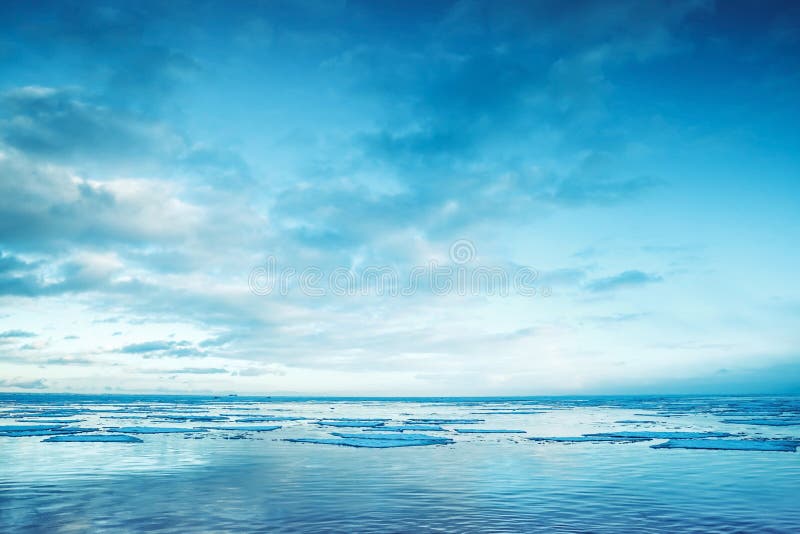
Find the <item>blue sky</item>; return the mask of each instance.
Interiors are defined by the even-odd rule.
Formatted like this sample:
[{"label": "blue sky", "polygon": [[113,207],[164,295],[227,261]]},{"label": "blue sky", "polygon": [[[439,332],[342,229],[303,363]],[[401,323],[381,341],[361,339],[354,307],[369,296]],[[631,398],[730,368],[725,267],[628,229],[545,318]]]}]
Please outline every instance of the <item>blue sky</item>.
[{"label": "blue sky", "polygon": [[[800,8],[793,2],[682,1],[664,2],[364,2],[287,2],[20,2],[3,7],[0,23],[0,389],[11,391],[207,392],[410,395],[797,391],[800,380],[800,285],[795,281],[800,263]],[[536,270],[537,295],[439,294],[424,286],[407,296],[360,295],[253,294],[248,283],[251,271],[273,257],[280,266],[358,273],[375,266],[405,274],[432,261],[453,266],[448,250],[460,239],[475,247],[470,267]]]}]

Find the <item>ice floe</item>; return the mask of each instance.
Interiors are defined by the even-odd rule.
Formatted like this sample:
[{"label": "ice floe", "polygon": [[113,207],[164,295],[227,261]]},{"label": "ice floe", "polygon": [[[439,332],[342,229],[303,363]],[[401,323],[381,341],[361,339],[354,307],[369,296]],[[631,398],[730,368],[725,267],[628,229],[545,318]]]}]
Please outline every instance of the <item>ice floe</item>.
[{"label": "ice floe", "polygon": [[640,438],[657,439],[683,439],[706,438],[718,438],[734,436],[726,432],[711,432],[667,431],[622,431],[618,432],[613,432],[586,434],[583,436],[594,437]]},{"label": "ice floe", "polygon": [[183,416],[167,415],[149,415],[148,419],[160,421],[177,422],[217,422],[228,421],[227,417],[200,415]]},{"label": "ice floe", "polygon": [[780,440],[724,439],[679,439],[653,445],[650,447],[658,449],[694,449],[717,450],[758,451],[774,451],[795,452],[800,443],[799,441]]},{"label": "ice floe", "polygon": [[338,439],[324,438],[292,438],[284,440],[290,442],[334,445],[361,448],[390,448],[449,444],[454,442],[450,439],[422,434],[396,434],[360,433],[353,434],[349,433],[333,433]]},{"label": "ice floe", "polygon": [[266,416],[255,416],[237,419],[234,421],[241,423],[269,422],[288,421],[296,421],[305,420],[308,418],[296,416],[276,416],[268,415]]},{"label": "ice floe", "polygon": [[486,411],[476,411],[470,412],[471,414],[482,415],[534,415],[548,413],[545,411],[540,410],[536,411],[510,410],[488,410]]},{"label": "ice floe", "polygon": [[273,431],[281,428],[281,426],[277,425],[266,426],[262,425],[244,426],[212,426],[198,427],[201,428],[211,430],[231,431],[250,432],[260,432]]},{"label": "ice floe", "polygon": [[170,427],[159,427],[137,426],[130,427],[119,427],[106,429],[110,432],[141,434],[181,433],[202,432],[206,432],[206,430],[202,428],[192,428]]},{"label": "ice floe", "polygon": [[613,422],[616,424],[647,424],[658,423],[658,421],[654,420],[620,420]]},{"label": "ice floe", "polygon": [[307,438],[292,438],[284,440],[291,442],[300,443],[323,444],[362,448],[389,448],[432,445],[436,445],[441,443],[435,441],[411,440],[380,440],[358,439],[329,439]]},{"label": "ice floe", "polygon": [[476,424],[484,422],[486,421],[483,419],[456,419],[434,418],[408,418],[405,423],[412,424],[429,424],[442,425],[465,424]]},{"label": "ice floe", "polygon": [[97,428],[69,427],[56,427],[58,428],[42,429],[35,429],[13,430],[0,432],[0,436],[11,437],[29,437],[40,436],[63,435],[91,432],[97,431]]},{"label": "ice floe", "polygon": [[796,426],[800,425],[800,419],[725,419],[720,422],[731,424],[741,424],[763,426]]},{"label": "ice floe", "polygon": [[453,429],[458,433],[463,434],[514,434],[527,433],[523,430],[507,429],[480,429],[472,428],[468,429],[460,428]]},{"label": "ice floe", "polygon": [[25,419],[17,418],[16,421],[22,423],[41,423],[54,424],[65,425],[82,422],[82,419]]},{"label": "ice floe", "polygon": [[371,427],[379,427],[385,424],[381,421],[351,420],[325,420],[323,421],[319,421],[315,424],[323,426],[340,427],[346,428]]},{"label": "ice floe", "polygon": [[123,435],[58,435],[42,440],[42,442],[79,442],[84,443],[88,442],[119,443],[141,443],[144,441],[139,438],[133,436]]},{"label": "ice floe", "polygon": [[57,418],[72,417],[78,415],[89,413],[88,410],[76,409],[67,409],[63,410],[30,411],[20,411],[12,412],[10,415],[17,418]]},{"label": "ice floe", "polygon": [[438,425],[411,424],[407,425],[392,425],[372,427],[368,427],[364,430],[377,431],[401,432],[408,431],[420,431],[424,432],[429,431],[446,431],[448,430]]},{"label": "ice floe", "polygon": [[62,424],[46,424],[42,425],[0,425],[0,433],[4,432],[15,431],[22,431],[49,430],[64,427],[62,426],[66,426]]},{"label": "ice floe", "polygon": [[533,441],[550,442],[576,443],[589,442],[600,442],[623,443],[627,443],[645,441],[650,441],[654,438],[638,437],[627,437],[629,438],[611,436],[591,435],[585,435],[583,436],[549,437],[531,437],[526,438]]},{"label": "ice floe", "polygon": [[407,434],[381,434],[373,432],[361,433],[352,433],[332,432],[331,434],[340,438],[353,439],[385,440],[394,441],[433,441],[444,444],[453,442],[449,438],[438,436],[431,436],[424,434],[415,434],[411,433]]}]

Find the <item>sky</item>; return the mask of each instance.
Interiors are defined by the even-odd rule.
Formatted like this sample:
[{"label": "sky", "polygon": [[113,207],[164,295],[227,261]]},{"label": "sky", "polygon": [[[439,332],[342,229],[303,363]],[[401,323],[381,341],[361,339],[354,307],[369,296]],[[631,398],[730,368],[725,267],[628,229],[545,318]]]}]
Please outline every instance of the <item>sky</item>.
[{"label": "sky", "polygon": [[[0,13],[0,390],[14,392],[137,393],[147,392],[330,395],[530,395],[644,393],[800,393],[800,58],[800,3],[767,1],[430,1],[106,2],[7,2]],[[381,291],[388,272],[404,291]],[[486,273],[510,282],[495,292]],[[428,276],[433,271],[446,273],[444,286]]]}]

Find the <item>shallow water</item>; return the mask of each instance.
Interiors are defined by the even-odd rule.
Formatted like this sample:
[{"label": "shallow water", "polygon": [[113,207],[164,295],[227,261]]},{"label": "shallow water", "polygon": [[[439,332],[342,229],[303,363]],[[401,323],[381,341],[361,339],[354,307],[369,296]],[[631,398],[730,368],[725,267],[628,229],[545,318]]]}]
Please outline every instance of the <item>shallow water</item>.
[{"label": "shallow water", "polygon": [[[161,532],[379,532],[694,531],[765,531],[796,532],[800,514],[797,502],[800,477],[800,455],[795,452],[651,448],[668,440],[553,443],[528,439],[547,436],[572,437],[601,433],[708,432],[733,434],[729,440],[800,442],[800,427],[722,422],[734,419],[787,420],[800,416],[800,399],[793,397],[714,397],[463,399],[320,399],[0,395],[0,426],[35,425],[35,420],[66,418],[77,422],[64,425],[101,429],[81,436],[106,435],[111,427],[208,427],[206,432],[137,434],[142,443],[43,442],[48,436],[22,437],[0,436],[0,532],[156,531]],[[377,421],[388,427],[435,422],[444,430],[406,432],[453,440],[450,445],[438,440],[407,439],[423,445],[373,448],[290,442],[286,439],[344,440],[365,433],[356,443],[373,441],[381,426],[342,428],[316,424],[320,421]],[[245,432],[242,418],[283,417],[270,432]],[[468,419],[483,419],[469,424],[469,430],[522,430],[526,433],[455,433]],[[208,424],[206,416],[226,422]],[[264,428],[263,419],[250,426]]]}]

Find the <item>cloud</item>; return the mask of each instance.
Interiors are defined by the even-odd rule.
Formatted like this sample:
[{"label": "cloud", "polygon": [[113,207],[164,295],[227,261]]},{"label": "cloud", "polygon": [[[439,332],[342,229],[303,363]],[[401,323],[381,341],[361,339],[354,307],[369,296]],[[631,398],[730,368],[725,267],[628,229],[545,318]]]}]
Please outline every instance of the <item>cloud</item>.
[{"label": "cloud", "polygon": [[65,169],[37,164],[18,155],[12,155],[0,160],[0,239],[8,246],[46,252],[78,243],[91,247],[113,244],[117,245],[174,242],[197,226],[201,210],[177,198],[179,186],[164,181],[136,179],[122,179],[99,182],[74,176]]},{"label": "cloud", "polygon": [[597,316],[592,316],[585,318],[589,321],[601,324],[605,324],[612,323],[616,324],[639,320],[647,317],[648,313],[638,312],[634,312],[632,313],[617,313],[609,315]]},{"label": "cloud", "polygon": [[142,353],[168,350],[177,346],[177,342],[171,341],[150,341],[127,345],[121,348],[118,352],[127,353]]},{"label": "cloud", "polygon": [[[67,1],[16,5],[0,21],[0,28],[8,38],[4,43],[19,62],[40,64],[53,72],[63,72],[65,64],[69,64],[73,75],[77,70],[81,83],[91,79],[92,84],[109,102],[118,106],[149,113],[159,110],[176,88],[199,72],[202,68],[192,56],[166,43],[182,32],[168,32],[158,40],[146,36],[160,33],[159,24],[166,23],[170,28],[186,22],[186,15],[182,8],[151,5],[145,9],[120,2],[113,2],[101,5],[91,3]],[[35,25],[22,25],[14,22],[38,17],[43,9],[49,14]],[[49,78],[43,74],[38,78]]]},{"label": "cloud", "polygon": [[59,357],[57,358],[49,358],[43,362],[48,365],[90,365],[94,363],[93,361],[85,358],[67,357]]},{"label": "cloud", "polygon": [[637,178],[613,181],[569,181],[556,184],[550,198],[557,203],[567,205],[604,204],[619,202],[623,200],[629,199],[653,186],[654,182],[648,179]]},{"label": "cloud", "polygon": [[204,353],[193,347],[191,343],[187,341],[177,341],[155,340],[145,342],[126,345],[117,350],[119,353],[128,354],[143,354],[148,357],[154,354],[160,357],[165,356],[183,357],[194,356],[200,356]]},{"label": "cloud", "polygon": [[29,389],[44,389],[47,387],[45,379],[28,380],[20,379],[0,379],[0,387],[8,388]]},{"label": "cloud", "polygon": [[147,123],[123,112],[82,100],[73,90],[33,86],[26,86],[9,91],[0,100],[0,106],[9,118],[0,123],[3,141],[9,146],[28,154],[59,159],[87,156],[96,159],[113,158],[116,162],[121,158],[147,157],[180,144],[180,140],[156,123]]},{"label": "cloud", "polygon": [[588,283],[585,287],[592,292],[604,292],[611,291],[628,287],[634,287],[663,281],[663,279],[660,275],[646,273],[638,270],[628,270],[613,276],[597,279]]},{"label": "cloud", "polygon": [[21,330],[7,330],[0,333],[0,339],[19,338],[27,338],[36,337],[36,334],[32,332]]},{"label": "cloud", "polygon": [[241,336],[233,333],[227,333],[225,334],[219,335],[213,338],[206,339],[198,344],[201,347],[217,347],[226,345],[236,340]]},{"label": "cloud", "polygon": [[5,275],[6,273],[10,273],[22,271],[30,269],[33,265],[13,255],[0,251],[0,275]]},{"label": "cloud", "polygon": [[35,297],[42,296],[55,296],[67,293],[85,292],[114,286],[114,276],[120,272],[122,266],[118,258],[113,254],[99,254],[86,251],[78,253],[69,260],[65,260],[50,266],[46,262],[26,263],[24,268],[11,273],[0,273],[0,295]]},{"label": "cloud", "polygon": [[229,372],[225,369],[219,368],[183,368],[179,369],[164,371],[159,371],[160,373],[169,374],[226,374]]},{"label": "cloud", "polygon": [[286,374],[285,370],[279,366],[272,366],[268,367],[249,367],[240,369],[233,374],[243,377],[253,377],[269,375],[275,375],[282,376]]}]

